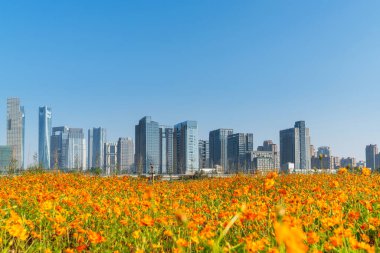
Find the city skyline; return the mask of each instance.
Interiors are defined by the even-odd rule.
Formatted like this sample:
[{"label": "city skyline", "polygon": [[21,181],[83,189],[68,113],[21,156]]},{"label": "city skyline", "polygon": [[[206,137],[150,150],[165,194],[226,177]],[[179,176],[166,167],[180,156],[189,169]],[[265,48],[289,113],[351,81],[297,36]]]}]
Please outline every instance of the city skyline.
[{"label": "city skyline", "polygon": [[256,135],[255,146],[268,138],[279,144],[278,132],[298,120],[306,121],[312,132],[311,143],[315,146],[330,146],[335,156],[355,157],[363,161],[365,157],[364,147],[370,143],[380,143],[378,128],[380,120],[372,114],[378,104],[380,55],[380,17],[378,13],[380,1],[304,1],[280,2],[240,1],[233,4],[229,1],[203,1],[187,3],[175,1],[155,2],[144,1],[103,3],[96,1],[79,3],[70,0],[60,3],[9,2],[0,3],[0,28],[2,32],[0,44],[0,144],[6,144],[6,109],[4,105],[7,97],[20,97],[26,113],[25,165],[33,163],[33,154],[38,151],[38,107],[48,105],[54,112],[54,126],[75,126],[87,129],[99,125],[109,130],[109,140],[117,141],[119,137],[133,137],[135,120],[149,114],[163,124],[172,125],[187,119],[198,120],[200,139],[206,139],[210,130],[229,127],[237,132],[252,132]]},{"label": "city skyline", "polygon": [[[255,150],[253,133],[234,133],[233,129],[218,129],[209,131],[209,140],[199,139],[198,121],[189,120],[176,124],[172,127],[152,120],[152,116],[144,116],[135,127],[135,134],[136,144],[133,148],[133,139],[129,137],[119,137],[117,142],[107,142],[107,130],[101,127],[88,129],[88,137],[86,141],[84,128],[70,128],[66,126],[52,128],[52,108],[45,106],[38,109],[39,113],[38,132],[39,143],[38,148],[43,151],[34,156],[34,164],[38,161],[40,166],[45,169],[54,168],[83,170],[100,168],[108,174],[122,171],[132,173],[148,173],[152,170],[161,174],[192,174],[201,169],[214,169],[219,173],[251,173],[255,171],[269,171],[273,169],[287,171],[292,168],[296,171],[305,171],[317,169],[336,169],[340,167],[365,166],[375,171],[380,169],[380,156],[376,144],[366,145],[365,152],[366,159],[357,161],[355,157],[334,156],[329,146],[319,146],[317,153],[311,142],[310,130],[306,125],[305,121],[296,121],[294,127],[279,131],[280,140],[279,147],[271,140],[264,140],[262,145]],[[7,98],[7,145],[0,146],[0,165],[2,169],[12,168],[12,157],[8,154],[13,148],[13,157],[17,167],[24,168],[23,155],[25,124],[25,109],[18,97]]]},{"label": "city skyline", "polygon": [[[49,110],[49,114],[51,115],[52,108],[47,106],[39,106],[37,109],[38,118],[37,123],[38,125],[36,130],[37,142],[36,152],[30,153],[30,148],[27,155],[26,149],[24,153],[25,158],[24,159],[25,167],[33,165],[35,162],[33,157],[35,154],[40,155],[39,148],[39,141],[40,143],[39,134],[40,129],[39,126],[41,118],[41,109]],[[90,131],[98,130],[107,131],[107,128],[102,127],[98,128],[93,127],[87,128],[83,128],[81,127],[79,128],[86,132],[84,136],[86,147],[86,160],[90,159],[89,151],[91,150],[90,139]],[[268,139],[273,140],[280,145],[280,138],[275,136],[270,138],[266,138],[258,136],[254,136],[253,149],[260,148],[260,141],[263,140],[264,142]],[[354,158],[358,161],[366,161],[366,153],[365,149],[361,156],[350,155],[344,154],[338,156],[333,148],[332,155],[340,157],[345,157]],[[225,128],[218,128],[215,130],[204,130],[201,132],[206,132],[205,136],[199,135],[199,139],[206,139],[208,140],[210,133]],[[24,119],[27,118],[25,111],[25,106],[19,106],[22,110],[25,127],[24,131],[28,132],[28,121]],[[309,143],[314,147],[318,147],[318,149],[322,148],[330,148],[335,145],[323,145],[319,146],[314,143],[314,137]],[[132,138],[134,141],[135,133],[134,131],[132,134],[126,137],[119,136],[113,139],[110,139],[111,142],[118,142],[118,138]],[[22,99],[15,97],[10,97],[6,100],[13,99],[18,100],[18,103],[22,104]],[[8,143],[2,143],[0,138],[0,146],[3,145],[4,147]],[[376,142],[369,142],[364,146],[371,145]],[[54,123],[51,127],[57,127]],[[278,130],[277,136],[278,134],[283,130]],[[67,124],[62,124],[62,126],[67,126]],[[89,164],[89,161],[86,161],[86,164]],[[174,123],[171,127],[175,126]],[[106,136],[104,141],[107,140]],[[170,125],[169,123],[164,125]],[[233,131],[237,129],[231,129]],[[106,135],[105,131],[103,135]],[[113,134],[112,136],[118,136]],[[27,141],[27,136],[25,136],[25,137]],[[158,127],[161,128],[161,125]],[[259,140],[258,142],[255,140]]]}]

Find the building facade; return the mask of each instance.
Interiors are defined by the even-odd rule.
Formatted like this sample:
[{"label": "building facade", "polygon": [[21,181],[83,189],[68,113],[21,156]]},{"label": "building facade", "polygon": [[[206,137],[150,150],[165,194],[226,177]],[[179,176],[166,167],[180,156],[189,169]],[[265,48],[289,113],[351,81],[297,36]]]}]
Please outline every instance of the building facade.
[{"label": "building facade", "polygon": [[160,147],[159,124],[151,119],[151,117],[147,116],[140,120],[138,125],[135,126],[135,161],[136,173],[140,174],[147,173],[151,172],[150,166],[152,166],[155,173],[159,172],[159,166],[160,158],[159,160]]},{"label": "building facade", "polygon": [[280,166],[284,166],[288,163],[294,163],[296,170],[306,170],[311,169],[310,144],[310,137],[309,128],[306,128],[304,121],[299,121],[295,123],[295,127],[288,129],[280,131]]},{"label": "building facade", "polygon": [[118,139],[117,148],[117,160],[118,170],[122,172],[123,173],[132,173],[134,169],[134,144],[132,139],[130,138],[120,138]]},{"label": "building facade", "polygon": [[274,163],[275,168],[278,170],[280,169],[280,156],[277,144],[274,144],[272,140],[265,140],[263,143],[263,145],[258,147],[257,150],[258,151],[269,151],[273,153],[273,157]]},{"label": "building facade", "polygon": [[199,170],[199,152],[198,125],[196,121],[185,121],[174,126],[173,139],[173,145],[174,169],[177,174],[193,174]]},{"label": "building facade", "polygon": [[374,171],[375,170],[377,170],[379,166],[376,163],[376,156],[379,154],[377,145],[374,145],[370,144],[372,145],[367,145],[366,148],[365,153],[366,151],[366,163],[367,167]]},{"label": "building facade", "polygon": [[209,159],[209,141],[207,140],[199,140],[199,168],[210,168]]},{"label": "building facade", "polygon": [[50,169],[51,161],[50,163],[51,153],[51,149],[50,144],[51,146],[52,124],[52,111],[50,107],[45,106],[43,107],[39,107],[39,134],[38,139],[39,137],[38,147],[39,153],[38,151],[39,164],[42,168],[46,169]]},{"label": "building facade", "polygon": [[326,146],[323,146],[319,147],[317,152],[317,156],[327,156],[327,157],[331,156],[331,151],[330,147]]},{"label": "building facade", "polygon": [[8,146],[0,146],[0,173],[6,173],[11,169],[12,165],[13,150],[12,147]]},{"label": "building facade", "polygon": [[269,150],[268,151],[258,150],[259,151],[254,151],[247,153],[247,157],[248,169],[249,173],[267,173],[269,172],[278,171],[278,168],[276,168],[275,154],[273,151]]},{"label": "building facade", "polygon": [[228,165],[228,173],[248,173],[248,166],[246,157],[248,153],[253,151],[253,134],[251,133],[243,134],[245,133],[237,133],[228,136],[227,149]]},{"label": "building facade", "polygon": [[345,167],[354,168],[356,165],[356,159],[351,157],[346,157],[348,158],[342,158],[340,161],[340,163],[341,167]]},{"label": "building facade", "polygon": [[214,130],[209,133],[209,166],[214,169],[217,165],[222,167],[220,169],[222,173],[226,173],[228,169],[228,136],[234,133],[232,129],[216,129],[218,130]]},{"label": "building facade", "polygon": [[107,133],[105,128],[98,127],[100,128],[93,128],[88,130],[88,154],[87,161],[88,167],[89,169],[94,168],[103,168],[104,166],[104,145],[107,141]]},{"label": "building facade", "polygon": [[25,137],[25,114],[24,107],[20,105],[20,98],[8,98],[7,101],[7,146],[12,147],[13,152],[13,156],[12,160],[14,160],[17,168],[24,169],[24,159]]},{"label": "building facade", "polygon": [[79,128],[70,128],[63,126],[65,127],[53,127],[52,131],[51,142],[51,153],[50,164],[51,168],[77,170],[85,170],[87,166],[86,151],[86,144],[83,129]]},{"label": "building facade", "polygon": [[159,173],[162,174],[173,174],[174,163],[173,162],[173,134],[174,130],[172,127],[166,126],[160,126],[159,132],[160,138],[160,152]]},{"label": "building facade", "polygon": [[106,175],[111,175],[118,174],[119,171],[116,169],[118,169],[117,160],[118,153],[117,152],[118,148],[117,147],[117,143],[105,143],[104,146],[104,152],[103,150],[104,158],[103,157],[104,165],[104,171]]}]

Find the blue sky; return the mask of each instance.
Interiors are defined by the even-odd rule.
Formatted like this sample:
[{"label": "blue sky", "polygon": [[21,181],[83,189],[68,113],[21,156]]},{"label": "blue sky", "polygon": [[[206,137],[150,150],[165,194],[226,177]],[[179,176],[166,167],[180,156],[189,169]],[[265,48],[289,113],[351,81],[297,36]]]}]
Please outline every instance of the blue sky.
[{"label": "blue sky", "polygon": [[141,117],[150,114],[159,123],[170,125],[189,119],[199,121],[200,137],[206,138],[210,130],[222,127],[234,128],[236,132],[253,132],[256,146],[266,139],[272,139],[278,143],[279,130],[292,127],[295,120],[304,120],[311,129],[312,145],[330,145],[334,155],[364,158],[365,144],[380,143],[379,128],[380,119],[378,113],[380,98],[380,1],[203,1],[168,1],[0,1],[0,106],[0,144],[5,144],[6,97],[19,96],[26,108],[27,125],[26,150],[27,161],[31,162],[33,153],[37,150],[38,105],[50,105],[53,109],[53,126],[65,125],[87,129],[93,126],[103,126],[107,128],[110,142],[121,136],[134,136],[134,126]]}]

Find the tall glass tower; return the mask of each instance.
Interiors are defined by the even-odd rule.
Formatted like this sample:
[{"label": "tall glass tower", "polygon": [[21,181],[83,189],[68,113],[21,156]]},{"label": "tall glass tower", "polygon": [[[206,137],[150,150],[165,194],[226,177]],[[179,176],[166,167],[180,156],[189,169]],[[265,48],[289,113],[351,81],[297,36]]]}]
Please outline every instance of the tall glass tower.
[{"label": "tall glass tower", "polygon": [[20,105],[20,98],[8,98],[7,101],[7,145],[12,147],[13,153],[13,159],[15,160],[17,168],[24,168],[24,158],[25,136],[25,116],[24,107]]},{"label": "tall glass tower", "polygon": [[211,168],[216,168],[214,167],[218,165],[221,166],[224,173],[227,172],[228,164],[228,159],[227,154],[228,150],[227,146],[228,138],[229,135],[233,134],[233,129],[216,129],[218,130],[214,130],[209,133],[209,149],[210,155],[209,159],[210,159],[209,164]]},{"label": "tall glass tower", "polygon": [[52,111],[50,107],[42,106],[44,107],[39,107],[39,149],[38,147],[39,153],[38,152],[39,158],[39,164],[45,169],[49,169],[50,167],[50,153],[51,149],[50,147],[51,143],[52,127]]},{"label": "tall glass tower", "polygon": [[198,126],[196,121],[185,121],[174,126],[173,141],[173,155],[175,170],[177,174],[192,174],[199,170],[199,145],[198,130]]},{"label": "tall glass tower", "polygon": [[106,129],[104,128],[98,127],[100,128],[93,128],[88,130],[88,167],[89,169],[94,168],[103,168],[104,166],[104,145],[107,141]]},{"label": "tall glass tower", "polygon": [[136,171],[138,174],[151,172],[150,166],[153,166],[153,170],[157,173],[159,170],[159,166],[160,160],[159,158],[160,148],[159,124],[151,119],[151,117],[147,116],[140,120],[138,125],[135,126],[135,157]]}]

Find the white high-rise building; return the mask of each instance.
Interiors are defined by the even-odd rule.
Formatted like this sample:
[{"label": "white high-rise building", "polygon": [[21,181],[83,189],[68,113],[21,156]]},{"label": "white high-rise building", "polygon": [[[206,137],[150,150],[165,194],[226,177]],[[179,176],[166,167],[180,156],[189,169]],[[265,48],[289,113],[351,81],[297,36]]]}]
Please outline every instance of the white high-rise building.
[{"label": "white high-rise building", "polygon": [[24,163],[25,133],[25,116],[24,107],[20,105],[20,98],[8,98],[7,101],[7,145],[12,147],[13,155],[13,159],[16,163],[17,168],[24,168]]}]

